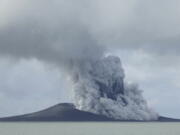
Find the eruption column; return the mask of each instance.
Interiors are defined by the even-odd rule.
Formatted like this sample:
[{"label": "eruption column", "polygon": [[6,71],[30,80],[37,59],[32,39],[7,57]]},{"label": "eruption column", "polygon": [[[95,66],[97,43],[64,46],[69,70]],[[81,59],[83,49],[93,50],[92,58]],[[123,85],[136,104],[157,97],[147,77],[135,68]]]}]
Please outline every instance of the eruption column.
[{"label": "eruption column", "polygon": [[74,88],[75,104],[78,109],[98,114],[107,116],[112,118],[124,120],[154,120],[158,117],[156,113],[149,109],[145,101],[142,96],[141,92],[138,88],[137,85],[129,84],[124,83],[124,79],[125,75],[119,57],[111,56],[106,57],[94,60],[85,61],[81,66],[77,66],[73,76],[77,76],[74,80]]}]

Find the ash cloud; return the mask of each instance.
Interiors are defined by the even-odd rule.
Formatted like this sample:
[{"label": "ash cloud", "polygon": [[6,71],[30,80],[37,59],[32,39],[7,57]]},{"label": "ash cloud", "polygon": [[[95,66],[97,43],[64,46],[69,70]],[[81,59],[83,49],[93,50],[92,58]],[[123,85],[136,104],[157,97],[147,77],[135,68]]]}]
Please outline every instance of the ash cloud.
[{"label": "ash cloud", "polygon": [[158,114],[153,111],[154,110],[149,109],[146,102],[142,96],[141,92],[137,86],[137,85],[130,84],[124,83],[124,78],[125,76],[124,71],[121,65],[121,62],[119,58],[115,56],[108,56],[96,61],[85,61],[82,66],[76,67],[77,69],[74,73],[74,84],[73,88],[75,103],[76,107],[81,110],[87,111],[98,114],[102,114],[112,118],[124,120],[155,120],[158,118]]},{"label": "ash cloud", "polygon": [[[153,51],[154,46],[159,47],[158,52],[162,51],[171,44],[172,48],[178,48],[179,40],[179,24],[180,20],[179,12],[178,1],[174,0],[170,3],[167,1],[163,1],[164,7],[161,6],[162,0],[144,2],[140,0],[131,1],[117,0],[107,1],[109,0],[97,0],[87,1],[81,0],[75,1],[55,0],[51,1],[43,0],[22,1],[12,0],[1,0],[0,5],[0,19],[4,21],[0,21],[0,53],[1,57],[7,57],[19,59],[28,59],[35,58],[39,60],[65,69],[71,75],[74,82],[74,89],[77,108],[84,110],[106,115],[110,117],[125,119],[138,119],[147,120],[157,118],[157,114],[148,109],[147,105],[138,89],[123,82],[125,76],[121,67],[120,60],[116,57],[105,57],[107,51],[113,49],[134,48]],[[117,92],[110,89],[116,81],[120,82],[117,85],[122,88]],[[172,49],[168,52],[174,53],[177,49]],[[98,104],[94,103],[96,100]],[[166,10],[167,8],[172,10]],[[169,42],[166,42],[167,38]],[[106,91],[102,90],[109,89]]]}]

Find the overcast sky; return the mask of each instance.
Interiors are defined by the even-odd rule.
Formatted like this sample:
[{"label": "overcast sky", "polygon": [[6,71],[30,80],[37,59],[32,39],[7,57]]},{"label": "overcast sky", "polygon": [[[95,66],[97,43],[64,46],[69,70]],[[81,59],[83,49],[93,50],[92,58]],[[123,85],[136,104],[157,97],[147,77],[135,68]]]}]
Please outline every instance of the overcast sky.
[{"label": "overcast sky", "polygon": [[[150,107],[156,110],[159,114],[167,116],[176,117],[180,118],[180,54],[180,0],[174,0],[90,0],[92,1],[84,0],[54,0],[50,1],[46,0],[0,0],[0,93],[0,116],[6,116],[31,112],[36,111],[60,102],[72,102],[71,93],[71,86],[63,70],[60,70],[56,61],[65,61],[68,55],[76,58],[85,56],[78,53],[83,51],[84,45],[90,49],[98,46],[107,53],[117,55],[121,58],[126,75],[126,81],[139,83],[139,87],[145,92],[143,94],[147,100]],[[99,51],[92,49],[96,57]],[[61,63],[60,68],[65,63]]]}]

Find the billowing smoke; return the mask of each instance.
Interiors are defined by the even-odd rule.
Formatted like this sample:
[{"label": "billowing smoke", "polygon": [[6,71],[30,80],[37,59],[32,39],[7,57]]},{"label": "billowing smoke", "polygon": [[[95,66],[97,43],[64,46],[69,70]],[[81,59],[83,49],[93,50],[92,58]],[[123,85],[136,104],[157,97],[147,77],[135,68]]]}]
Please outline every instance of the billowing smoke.
[{"label": "billowing smoke", "polygon": [[[7,58],[24,59],[30,59],[34,58],[57,67],[61,70],[66,71],[69,76],[71,76],[73,83],[73,87],[74,99],[76,107],[81,110],[88,111],[93,113],[105,115],[112,118],[125,120],[129,119],[142,120],[152,120],[157,119],[158,115],[148,108],[146,101],[143,98],[141,92],[136,85],[128,84],[124,81],[125,75],[119,58],[115,56],[105,56],[111,46],[110,42],[103,44],[107,35],[113,36],[114,24],[106,22],[101,25],[101,21],[98,20],[104,10],[100,11],[100,16],[91,13],[95,7],[97,13],[101,7],[96,7],[93,3],[79,0],[79,3],[72,0],[68,2],[61,0],[55,0],[51,3],[43,0],[31,1],[26,0],[22,2],[9,0],[2,0],[0,4],[7,8],[2,8],[0,13],[2,13],[0,18],[5,21],[0,22],[0,55]],[[123,19],[123,15],[121,15],[116,20],[116,16],[108,18],[113,22],[121,22]],[[128,6],[126,12],[129,13],[129,8]],[[105,6],[109,6],[108,2],[106,2]],[[115,0],[114,5],[119,2]],[[121,27],[124,26],[123,20],[122,22]],[[117,13],[113,9],[113,13]],[[110,36],[109,39],[114,40]],[[95,15],[97,18],[92,17]],[[83,14],[85,12],[88,14]]]},{"label": "billowing smoke", "polygon": [[153,120],[157,119],[158,115],[154,112],[148,108],[146,101],[142,98],[141,92],[138,88],[137,85],[124,83],[124,70],[122,69],[121,62],[119,58],[115,56],[108,56],[106,57],[98,58],[94,61],[88,61],[90,60],[84,61],[83,65],[76,66],[73,74],[74,76],[74,89],[73,91],[75,95],[75,104],[78,109],[98,114],[102,114],[112,118],[124,120]]}]

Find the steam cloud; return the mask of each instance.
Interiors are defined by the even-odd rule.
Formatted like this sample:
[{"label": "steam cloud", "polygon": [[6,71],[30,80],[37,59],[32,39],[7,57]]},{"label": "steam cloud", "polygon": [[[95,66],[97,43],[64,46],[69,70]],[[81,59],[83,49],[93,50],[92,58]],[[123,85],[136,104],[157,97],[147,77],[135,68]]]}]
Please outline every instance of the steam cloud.
[{"label": "steam cloud", "polygon": [[[149,109],[138,88],[137,85],[129,84],[125,83],[124,80],[125,75],[119,58],[115,56],[106,56],[107,46],[102,44],[102,42],[97,41],[98,33],[94,34],[94,30],[87,20],[83,13],[84,10],[88,13],[90,7],[86,4],[89,3],[80,1],[78,4],[73,5],[73,1],[66,2],[62,0],[60,1],[55,1],[50,4],[47,0],[42,2],[50,8],[43,8],[41,6],[42,0],[29,2],[27,1],[14,3],[13,1],[9,0],[4,1],[0,4],[4,4],[5,7],[10,7],[10,11],[8,8],[4,9],[4,17],[6,21],[0,23],[0,56],[21,59],[28,59],[35,58],[46,63],[52,64],[67,71],[67,72],[72,78],[75,104],[78,109],[91,112],[98,114],[102,114],[115,119],[148,120],[155,120],[158,116],[156,113]],[[57,8],[62,10],[57,13]],[[14,4],[13,8],[8,5]],[[88,10],[83,8],[87,6]]]},{"label": "steam cloud", "polygon": [[94,61],[85,60],[82,65],[75,67],[74,76],[74,83],[75,103],[76,107],[81,110],[87,111],[98,114],[102,114],[112,118],[124,120],[153,120],[157,119],[158,115],[156,113],[149,109],[146,103],[141,94],[141,92],[136,85],[132,84],[124,84],[124,76],[125,78],[124,72],[121,66],[121,63],[119,58],[115,56],[109,56],[105,57],[99,58]]}]

